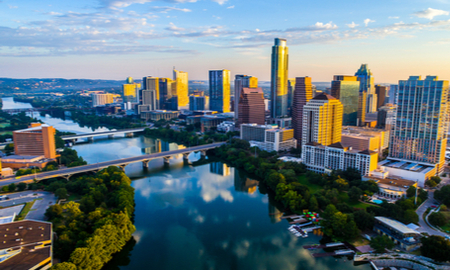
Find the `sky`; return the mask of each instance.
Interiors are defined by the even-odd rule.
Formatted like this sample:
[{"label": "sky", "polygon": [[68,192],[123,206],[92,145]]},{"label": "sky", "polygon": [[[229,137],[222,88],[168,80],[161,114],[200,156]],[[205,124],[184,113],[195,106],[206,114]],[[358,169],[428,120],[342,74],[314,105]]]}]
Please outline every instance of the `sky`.
[{"label": "sky", "polygon": [[270,80],[270,59],[274,38],[286,38],[289,49],[289,77],[311,76],[313,81],[330,82],[334,75],[353,75],[362,63],[367,63],[372,71],[376,83],[395,83],[412,75],[435,75],[450,81],[450,0],[388,0],[368,1],[328,0],[316,1],[294,0],[84,0],[71,1],[63,0],[0,0],[0,77],[23,78],[73,78],[125,80],[128,76],[139,78],[144,76],[171,77],[173,68],[188,72],[190,80],[207,80],[209,69],[229,69],[232,75],[241,74],[256,76],[262,81]]}]

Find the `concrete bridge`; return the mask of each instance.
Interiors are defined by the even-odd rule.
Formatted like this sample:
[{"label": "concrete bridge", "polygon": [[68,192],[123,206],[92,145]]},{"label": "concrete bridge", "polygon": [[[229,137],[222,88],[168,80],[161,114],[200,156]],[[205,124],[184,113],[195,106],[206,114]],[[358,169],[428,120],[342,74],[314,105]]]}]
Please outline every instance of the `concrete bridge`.
[{"label": "concrete bridge", "polygon": [[139,128],[126,129],[116,130],[112,130],[104,132],[85,133],[83,134],[69,135],[61,136],[61,138],[65,141],[72,141],[72,143],[74,143],[79,139],[86,138],[90,141],[93,141],[93,138],[99,136],[109,136],[107,137],[112,138],[117,134],[124,134],[128,137],[132,137],[135,133],[144,131],[146,127],[143,127]]},{"label": "concrete bridge", "polygon": [[9,113],[13,113],[28,112],[46,111],[51,111],[50,109],[38,108],[19,108],[15,109],[2,109],[3,112]]},{"label": "concrete bridge", "polygon": [[221,143],[216,143],[175,150],[152,154],[125,158],[81,166],[56,170],[18,177],[4,179],[0,181],[0,186],[4,186],[13,183],[25,182],[30,183],[34,180],[38,181],[52,178],[61,177],[69,180],[70,177],[76,174],[90,172],[96,172],[101,170],[110,166],[117,166],[124,170],[127,165],[133,163],[142,162],[144,168],[148,168],[149,161],[154,159],[163,158],[164,163],[169,163],[172,156],[183,154],[183,159],[187,160],[190,153],[195,152],[201,152],[204,157],[207,150],[219,147],[226,142],[219,142]]}]

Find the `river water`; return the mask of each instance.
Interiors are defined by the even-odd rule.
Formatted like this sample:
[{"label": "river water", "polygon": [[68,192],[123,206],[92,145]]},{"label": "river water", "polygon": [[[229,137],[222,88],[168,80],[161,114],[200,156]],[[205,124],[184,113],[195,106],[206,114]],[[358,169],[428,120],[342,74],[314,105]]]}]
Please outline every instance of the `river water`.
[{"label": "river water", "polygon": [[[301,246],[318,243],[322,236],[312,234],[307,238],[297,238],[287,231],[288,223],[280,218],[282,213],[270,203],[267,195],[260,193],[258,182],[248,177],[244,173],[222,163],[200,160],[199,154],[192,153],[187,164],[180,155],[172,159],[169,165],[164,165],[162,160],[154,160],[150,162],[148,170],[144,170],[140,163],[131,164],[126,167],[126,173],[133,180],[132,185],[135,189],[135,227],[134,240],[129,243],[124,251],[116,255],[106,269],[161,269],[168,270],[191,269],[243,269],[247,270],[260,269],[372,269],[367,264],[356,266],[346,257],[332,257],[314,258]],[[76,144],[73,148],[89,163],[93,163],[144,154],[177,149],[182,146],[156,139],[137,136],[132,138],[95,138],[93,143]],[[59,120],[48,115],[43,117],[36,113],[34,116],[59,130],[79,133],[92,132],[69,120]],[[6,97],[3,101],[4,108],[21,108],[30,104],[16,103]]]}]

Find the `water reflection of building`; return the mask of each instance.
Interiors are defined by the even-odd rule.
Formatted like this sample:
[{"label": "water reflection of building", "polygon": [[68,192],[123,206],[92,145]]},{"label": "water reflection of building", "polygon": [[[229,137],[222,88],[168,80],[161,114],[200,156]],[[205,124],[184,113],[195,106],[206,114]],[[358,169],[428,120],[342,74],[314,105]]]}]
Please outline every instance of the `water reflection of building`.
[{"label": "water reflection of building", "polygon": [[242,173],[237,171],[235,171],[234,184],[236,192],[237,191],[244,192],[252,194],[256,191],[259,181],[251,179],[247,177]]},{"label": "water reflection of building", "polygon": [[180,146],[175,143],[171,143],[158,139],[144,137],[144,143],[150,146],[141,149],[142,153],[145,154],[151,154],[163,152],[167,151],[171,151],[179,149],[184,149],[185,147],[184,146]]},{"label": "water reflection of building", "polygon": [[221,162],[214,162],[210,163],[210,172],[213,173],[218,174],[223,176],[227,176],[230,175],[230,167],[228,167],[225,163]]},{"label": "water reflection of building", "polygon": [[284,214],[281,211],[269,202],[269,216],[272,224],[273,223],[277,223],[281,221],[281,216]]}]

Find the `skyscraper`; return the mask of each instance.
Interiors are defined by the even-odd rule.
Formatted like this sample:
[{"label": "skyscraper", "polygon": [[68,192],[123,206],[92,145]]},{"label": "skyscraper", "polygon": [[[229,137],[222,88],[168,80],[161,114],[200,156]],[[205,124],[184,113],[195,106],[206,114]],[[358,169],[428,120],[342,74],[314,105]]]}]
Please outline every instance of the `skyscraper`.
[{"label": "skyscraper", "polygon": [[102,105],[114,103],[114,95],[109,93],[105,93],[103,94],[92,94],[92,101],[93,107],[101,106]]},{"label": "skyscraper", "polygon": [[176,83],[169,78],[159,78],[159,88],[160,94],[159,109],[172,110],[178,110],[178,97],[175,93],[174,94]]},{"label": "skyscraper", "polygon": [[239,100],[241,93],[241,92],[244,87],[249,88],[257,88],[258,86],[258,80],[256,77],[245,75],[235,75],[235,83],[234,92],[235,90],[234,97],[234,107],[235,117],[237,120],[239,113],[238,108]]},{"label": "skyscraper", "polygon": [[297,77],[296,79],[294,95],[293,99],[292,112],[292,126],[294,130],[294,137],[300,144],[303,132],[303,110],[305,105],[313,98],[311,78],[309,77]]},{"label": "skyscraper", "polygon": [[292,117],[292,109],[294,96],[295,90],[296,79],[294,78],[289,78],[288,81],[288,99],[287,97],[288,104],[287,102],[288,106],[287,109],[288,115]]},{"label": "skyscraper", "polygon": [[[366,95],[366,101],[360,103],[365,103],[365,106],[364,111],[367,113],[372,113],[376,112],[377,100],[377,96],[375,92],[374,83],[374,79],[370,70],[367,64],[362,64],[361,66],[355,74],[358,78],[360,82],[360,97],[364,92]],[[363,124],[365,123],[361,123],[359,124]]]},{"label": "skyscraper", "polygon": [[288,60],[288,48],[286,45],[286,39],[275,38],[275,44],[272,48],[271,63],[271,115],[272,118],[286,117],[288,113],[287,111],[288,103]]},{"label": "skyscraper", "polygon": [[139,89],[141,88],[141,84],[137,83],[126,83],[128,84],[123,84],[123,102],[126,103],[126,102],[137,103],[139,102]]},{"label": "skyscraper", "polygon": [[202,110],[208,110],[209,108],[209,98],[208,96],[204,96],[204,92],[202,91],[194,91],[194,93],[189,96],[189,110],[193,111]]},{"label": "skyscraper", "polygon": [[334,77],[331,87],[331,95],[336,98],[339,99],[343,106],[343,125],[357,126],[358,104],[359,97],[360,83],[356,76],[351,76],[339,75]]},{"label": "skyscraper", "polygon": [[265,113],[264,94],[261,88],[242,88],[241,95],[239,100],[238,109],[239,113],[238,117],[237,126],[238,127],[242,124],[251,123],[255,123],[261,125],[265,125]]},{"label": "skyscraper", "polygon": [[217,111],[222,113],[226,112],[230,112],[230,70],[210,70],[209,73],[209,86],[210,106],[210,110]]},{"label": "skyscraper", "polygon": [[375,87],[375,91],[377,96],[377,104],[376,108],[377,110],[381,107],[385,105],[386,95],[387,91],[387,87],[385,86],[380,85],[376,85]]},{"label": "skyscraper", "polygon": [[[159,107],[160,103],[160,89],[159,78],[155,77],[148,76],[143,78],[142,104],[145,105],[151,105],[153,106],[151,110],[155,110],[161,108]],[[153,92],[150,96],[149,92],[144,93],[144,91],[153,91]],[[146,97],[144,101],[144,96]]]},{"label": "skyscraper", "polygon": [[55,131],[54,127],[44,124],[36,123],[32,123],[28,129],[14,131],[13,136],[15,152],[16,155],[37,156],[43,156],[49,159],[54,159],[58,156],[56,155],[55,140]]},{"label": "skyscraper", "polygon": [[174,81],[173,95],[177,97],[177,101],[178,109],[186,109],[188,108],[189,100],[189,96],[188,98],[189,93],[188,74],[187,72],[179,71],[174,69],[173,72],[173,83]]},{"label": "skyscraper", "polygon": [[399,81],[398,104],[396,115],[396,122],[390,144],[389,158],[399,159],[420,162],[435,165],[436,173],[442,172],[444,168],[447,139],[449,106],[448,108],[449,81],[438,80],[438,76],[428,76],[422,81],[420,76],[410,76],[409,80],[403,80]]},{"label": "skyscraper", "polygon": [[302,146],[311,142],[327,146],[341,141],[343,110],[343,105],[339,100],[328,94],[322,93],[309,101],[304,107],[303,111]]}]

